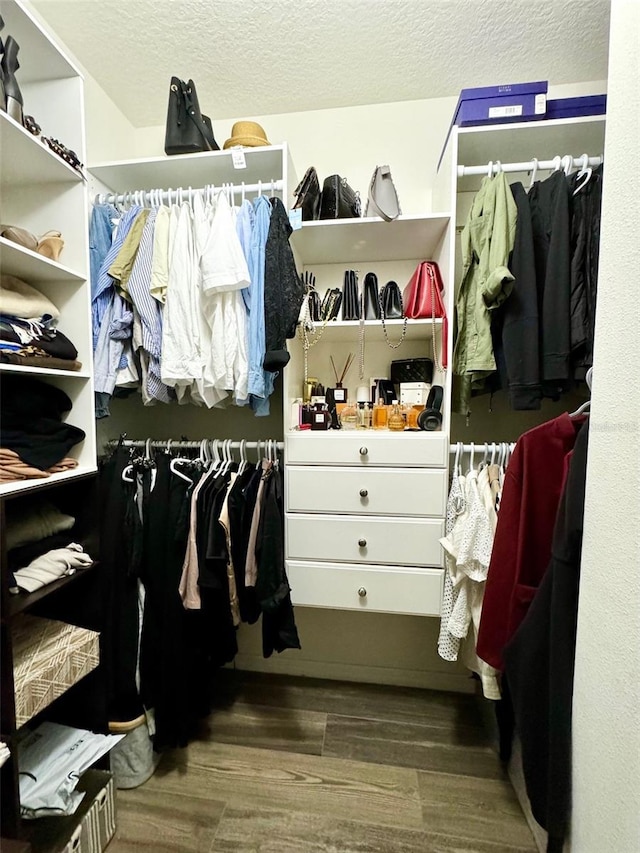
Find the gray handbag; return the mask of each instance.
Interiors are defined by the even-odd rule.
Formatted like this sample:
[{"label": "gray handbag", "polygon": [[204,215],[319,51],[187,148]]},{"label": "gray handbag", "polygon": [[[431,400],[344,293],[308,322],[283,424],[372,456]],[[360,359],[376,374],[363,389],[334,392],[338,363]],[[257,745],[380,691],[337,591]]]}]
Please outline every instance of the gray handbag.
[{"label": "gray handbag", "polygon": [[401,211],[397,194],[391,175],[390,169],[388,165],[376,167],[370,183],[365,217],[374,214],[388,221],[392,221],[400,215]]}]

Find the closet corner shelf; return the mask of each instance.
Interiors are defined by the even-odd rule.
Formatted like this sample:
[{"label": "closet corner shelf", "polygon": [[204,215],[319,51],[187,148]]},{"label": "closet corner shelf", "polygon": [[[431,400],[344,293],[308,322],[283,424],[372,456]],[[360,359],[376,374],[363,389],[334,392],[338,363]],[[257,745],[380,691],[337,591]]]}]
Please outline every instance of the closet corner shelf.
[{"label": "closet corner shelf", "polygon": [[57,474],[53,474],[49,477],[40,479],[22,481],[8,482],[0,484],[0,498],[11,496],[18,496],[27,492],[31,493],[44,490],[55,487],[67,481],[84,478],[97,474],[97,465],[79,465],[77,468]]},{"label": "closet corner shelf", "polygon": [[48,376],[65,377],[86,380],[91,378],[91,373],[85,370],[76,371],[72,370],[56,369],[50,368],[0,363],[0,374],[5,373],[17,373],[28,374],[46,377]]},{"label": "closet corner shelf", "polygon": [[31,593],[11,594],[8,604],[8,616],[10,618],[24,611],[50,595],[75,582],[91,572],[98,564],[96,561],[86,568],[78,569],[74,574],[63,577]]},{"label": "closet corner shelf", "polygon": [[[353,341],[357,338],[360,326],[360,320],[352,321],[330,321],[324,328],[321,323],[316,324],[317,333],[319,341],[324,340],[332,342]],[[416,320],[407,320],[407,331],[405,340],[423,340],[431,335],[434,327],[438,333],[442,325],[442,319],[420,319]],[[381,320],[368,320],[364,322],[366,343],[384,341],[384,331]],[[399,338],[403,328],[404,320],[385,320],[391,342]]]},{"label": "closet corner shelf", "polygon": [[242,149],[245,156],[246,169],[234,169],[232,158],[232,149],[183,155],[106,162],[90,166],[89,171],[93,177],[114,191],[164,189],[181,187],[186,190],[189,186],[197,188],[210,184],[220,186],[227,181],[235,184],[264,182],[265,192],[269,192],[269,180],[281,180],[286,163],[286,143],[282,144]]},{"label": "closet corner shelf", "polygon": [[446,213],[434,213],[420,216],[404,215],[389,223],[379,218],[365,218],[330,220],[320,220],[303,223],[302,227],[292,233],[291,242],[300,262],[305,265],[337,263],[351,263],[415,259],[431,259],[445,233],[451,217]]},{"label": "closet corner shelf", "polygon": [[[578,157],[585,152],[592,156],[603,155],[606,116],[602,115],[473,127],[457,128],[458,152],[457,162],[461,165],[478,165],[498,160],[504,163],[526,161],[534,157],[541,159],[551,159],[555,156],[569,154]],[[466,176],[458,181],[458,191],[469,191],[480,186],[481,176]]]},{"label": "closet corner shelf", "polygon": [[45,257],[10,240],[0,237],[0,269],[3,273],[17,276],[36,283],[43,283],[55,281],[74,283],[81,283],[86,280],[86,276],[58,262]]},{"label": "closet corner shelf", "polygon": [[3,111],[0,111],[0,186],[27,186],[36,184],[59,183],[81,183],[83,179],[79,173]]}]

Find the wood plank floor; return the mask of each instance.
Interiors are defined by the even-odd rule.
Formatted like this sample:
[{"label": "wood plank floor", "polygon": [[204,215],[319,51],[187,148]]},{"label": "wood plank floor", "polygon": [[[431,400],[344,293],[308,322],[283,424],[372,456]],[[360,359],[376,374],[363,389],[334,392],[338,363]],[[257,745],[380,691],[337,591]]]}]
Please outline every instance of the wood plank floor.
[{"label": "wood plank floor", "polygon": [[200,738],[185,749],[164,756],[154,776],[139,789],[117,792],[118,828],[108,853],[415,853],[534,853],[536,848],[522,812],[484,730],[475,697],[422,690],[226,671],[222,673],[215,710],[204,724]]}]

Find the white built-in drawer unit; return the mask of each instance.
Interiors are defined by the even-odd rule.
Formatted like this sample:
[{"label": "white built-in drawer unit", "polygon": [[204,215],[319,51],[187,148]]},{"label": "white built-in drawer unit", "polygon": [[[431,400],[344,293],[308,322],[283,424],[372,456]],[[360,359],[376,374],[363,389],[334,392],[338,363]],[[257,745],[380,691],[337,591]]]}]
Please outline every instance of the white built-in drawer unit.
[{"label": "white built-in drawer unit", "polygon": [[442,589],[442,572],[437,569],[419,569],[408,567],[367,567],[345,564],[324,564],[309,562],[289,561],[287,567],[294,605],[397,613],[430,616],[439,615]]},{"label": "white built-in drawer unit", "polygon": [[443,556],[439,539],[443,536],[447,486],[448,438],[446,434],[404,433],[396,434],[385,431],[324,432],[287,434],[286,447],[286,563],[294,604],[300,605],[434,616],[439,614],[443,576]]},{"label": "white built-in drawer unit", "polygon": [[384,431],[355,431],[350,434],[342,432],[328,432],[320,436],[316,433],[306,432],[287,435],[286,458],[288,464],[315,465],[340,465],[411,467],[430,467],[445,468],[447,464],[448,438],[443,433],[429,434],[424,432],[395,434]]},{"label": "white built-in drawer unit", "polygon": [[442,519],[432,519],[337,516],[314,514],[289,514],[287,528],[287,556],[293,560],[313,560],[340,561],[389,565],[408,565],[441,567],[442,563],[442,550],[438,540],[443,536],[444,526]]},{"label": "white built-in drawer unit", "polygon": [[286,473],[287,511],[292,512],[323,513],[392,516],[444,516],[446,501],[446,469],[392,468],[367,468],[319,466],[287,466]]}]

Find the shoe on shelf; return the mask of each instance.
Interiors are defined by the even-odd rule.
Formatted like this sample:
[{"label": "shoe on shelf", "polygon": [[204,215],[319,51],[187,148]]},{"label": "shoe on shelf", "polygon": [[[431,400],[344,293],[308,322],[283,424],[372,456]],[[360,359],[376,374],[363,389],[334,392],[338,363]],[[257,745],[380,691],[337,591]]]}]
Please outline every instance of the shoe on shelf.
[{"label": "shoe on shelf", "polygon": [[[7,111],[6,110],[6,100],[4,88],[4,73],[2,69],[2,61],[4,54],[4,46],[1,38],[0,40],[0,109]],[[0,14],[0,33],[4,28],[4,20]]]},{"label": "shoe on shelf", "polygon": [[61,232],[53,230],[47,232],[39,239],[28,230],[17,226],[4,225],[0,225],[0,236],[52,260],[57,261],[61,253],[64,246],[64,240],[62,239]]},{"label": "shoe on shelf", "polygon": [[2,75],[6,112],[17,122],[22,125],[23,121],[23,99],[17,81],[15,77],[15,73],[20,67],[18,59],[19,45],[12,36],[9,36],[4,44],[4,50],[0,66]]},{"label": "shoe on shelf", "polygon": [[57,261],[64,247],[64,241],[61,236],[61,232],[57,231],[48,231],[42,236],[38,242],[36,251],[40,254],[52,260]]}]

